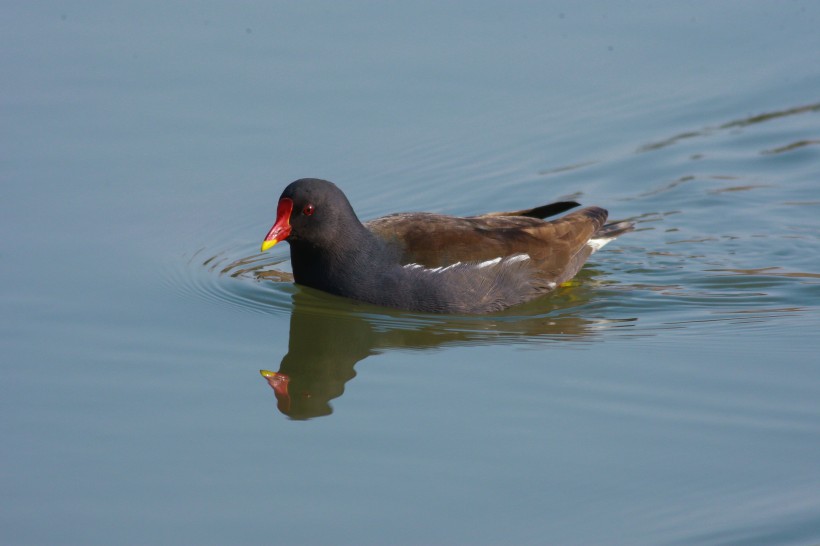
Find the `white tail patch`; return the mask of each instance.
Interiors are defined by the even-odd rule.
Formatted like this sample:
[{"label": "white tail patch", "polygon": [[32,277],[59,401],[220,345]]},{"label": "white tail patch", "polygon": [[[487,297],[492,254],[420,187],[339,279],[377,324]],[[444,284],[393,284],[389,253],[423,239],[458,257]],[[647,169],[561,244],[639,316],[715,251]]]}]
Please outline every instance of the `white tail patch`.
[{"label": "white tail patch", "polygon": [[599,250],[604,246],[611,241],[615,239],[615,237],[610,237],[608,238],[602,237],[600,238],[594,238],[587,241],[587,245],[591,247],[593,253]]}]

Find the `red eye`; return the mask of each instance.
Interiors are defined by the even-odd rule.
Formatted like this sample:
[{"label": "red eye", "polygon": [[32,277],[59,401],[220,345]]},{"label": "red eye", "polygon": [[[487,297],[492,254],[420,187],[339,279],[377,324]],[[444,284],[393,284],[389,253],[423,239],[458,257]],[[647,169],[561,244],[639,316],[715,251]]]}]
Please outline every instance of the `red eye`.
[{"label": "red eye", "polygon": [[304,215],[309,216],[313,215],[315,208],[312,204],[309,204],[304,207],[303,212]]}]

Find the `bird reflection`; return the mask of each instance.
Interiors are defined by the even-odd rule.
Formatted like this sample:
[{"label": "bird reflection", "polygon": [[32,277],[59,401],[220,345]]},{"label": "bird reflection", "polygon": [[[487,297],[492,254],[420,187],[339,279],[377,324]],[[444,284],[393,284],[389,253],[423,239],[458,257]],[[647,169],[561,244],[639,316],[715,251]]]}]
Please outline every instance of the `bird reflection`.
[{"label": "bird reflection", "polygon": [[[304,420],[331,414],[333,410],[330,402],[344,394],[345,384],[356,376],[355,365],[366,357],[392,349],[430,349],[450,345],[471,345],[511,342],[593,341],[604,328],[627,325],[635,319],[606,319],[581,312],[593,294],[602,295],[589,286],[591,282],[582,278],[577,286],[560,289],[553,295],[517,308],[515,316],[509,313],[480,317],[447,317],[409,314],[355,303],[339,298],[340,305],[329,308],[326,303],[337,298],[303,288],[293,295],[288,352],[283,358],[277,371],[260,370],[276,395],[278,411],[292,419]],[[595,273],[588,269],[582,277],[589,277]]]}]

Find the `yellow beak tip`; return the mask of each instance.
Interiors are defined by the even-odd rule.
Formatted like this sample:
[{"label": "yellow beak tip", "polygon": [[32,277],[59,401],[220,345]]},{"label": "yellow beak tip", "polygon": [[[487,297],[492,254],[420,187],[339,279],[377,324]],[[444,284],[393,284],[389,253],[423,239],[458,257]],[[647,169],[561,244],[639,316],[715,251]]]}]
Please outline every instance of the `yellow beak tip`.
[{"label": "yellow beak tip", "polygon": [[275,239],[273,239],[269,240],[264,240],[261,246],[261,252],[264,252],[273,247],[278,241]]}]

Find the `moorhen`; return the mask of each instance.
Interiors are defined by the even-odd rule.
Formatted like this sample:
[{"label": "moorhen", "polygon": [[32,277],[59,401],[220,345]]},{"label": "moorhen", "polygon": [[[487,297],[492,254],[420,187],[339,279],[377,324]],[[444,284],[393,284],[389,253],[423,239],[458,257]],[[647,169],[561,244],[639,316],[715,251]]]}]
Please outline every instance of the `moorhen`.
[{"label": "moorhen", "polygon": [[421,312],[474,314],[494,312],[531,300],[552,290],[575,275],[590,255],[605,244],[633,227],[629,222],[606,224],[607,211],[599,207],[583,208],[550,222],[542,219],[579,206],[576,202],[560,202],[520,211],[493,213],[463,218],[430,213],[398,213],[361,223],[343,192],[330,181],[305,178],[291,183],[284,190],[278,203],[276,221],[261,244],[263,253],[283,239],[290,244],[293,275],[296,283],[334,294],[382,306]]}]

